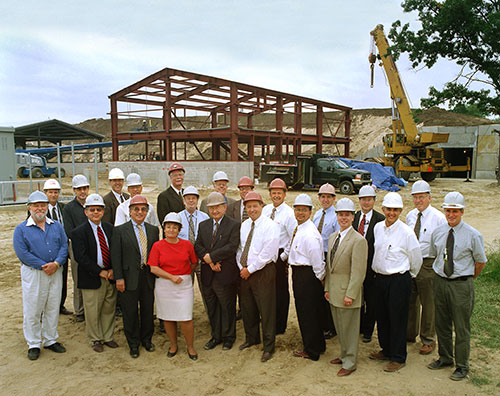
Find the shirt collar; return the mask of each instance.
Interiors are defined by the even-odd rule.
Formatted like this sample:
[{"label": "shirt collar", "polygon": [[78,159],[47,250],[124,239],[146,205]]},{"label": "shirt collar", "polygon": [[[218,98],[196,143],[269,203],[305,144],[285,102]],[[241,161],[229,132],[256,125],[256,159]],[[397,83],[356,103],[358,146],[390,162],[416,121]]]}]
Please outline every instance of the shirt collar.
[{"label": "shirt collar", "polygon": [[448,229],[453,229],[455,233],[456,232],[459,231],[463,226],[463,221],[462,219],[458,225],[454,227],[450,227],[448,223],[447,222]]},{"label": "shirt collar", "polygon": [[349,232],[349,230],[353,227],[351,226],[349,227],[345,230],[344,231],[340,231],[340,234],[342,238],[346,236],[345,235]]},{"label": "shirt collar", "polygon": [[121,203],[122,194],[118,194],[113,190],[111,190],[111,191],[119,203]]},{"label": "shirt collar", "polygon": [[385,219],[384,222],[384,229],[387,230],[392,230],[396,228],[395,226],[396,226],[402,221],[399,219],[397,219],[392,225],[388,227],[385,222]]},{"label": "shirt collar", "polygon": [[[425,216],[427,215],[431,212],[432,208],[431,210],[431,205],[429,205],[425,210],[421,212],[422,214],[422,216]],[[417,209],[417,216],[419,212]]]},{"label": "shirt collar", "polygon": [[212,217],[212,223],[215,227],[216,222],[217,223],[220,225],[222,221],[223,220],[225,215],[224,215],[217,221],[215,221]]},{"label": "shirt collar", "polygon": [[171,184],[171,188],[178,194],[182,192],[182,191],[177,189],[172,185]]},{"label": "shirt collar", "polygon": [[100,221],[99,225],[97,225],[93,222],[89,220],[88,221],[94,231],[98,229],[96,228],[100,226],[102,229],[102,224]]},{"label": "shirt collar", "polygon": [[[27,221],[26,226],[36,226],[36,224],[33,219],[31,215],[30,216]],[[46,216],[45,219],[45,223],[50,224],[54,223],[54,221]]]}]

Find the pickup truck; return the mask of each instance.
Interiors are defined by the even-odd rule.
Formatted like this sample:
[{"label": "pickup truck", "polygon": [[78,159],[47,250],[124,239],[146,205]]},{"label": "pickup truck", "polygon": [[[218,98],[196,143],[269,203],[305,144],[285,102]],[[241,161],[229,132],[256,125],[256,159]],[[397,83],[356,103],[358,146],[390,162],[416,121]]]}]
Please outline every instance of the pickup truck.
[{"label": "pickup truck", "polygon": [[364,170],[354,169],[350,168],[341,158],[332,156],[325,154],[314,154],[311,156],[297,156],[295,164],[276,163],[264,164],[260,164],[260,176],[259,181],[262,183],[269,183],[276,178],[280,178],[284,180],[291,189],[318,189],[322,184],[327,183],[334,185],[338,192],[345,195],[354,194],[364,185],[368,185],[372,183],[370,172]]}]

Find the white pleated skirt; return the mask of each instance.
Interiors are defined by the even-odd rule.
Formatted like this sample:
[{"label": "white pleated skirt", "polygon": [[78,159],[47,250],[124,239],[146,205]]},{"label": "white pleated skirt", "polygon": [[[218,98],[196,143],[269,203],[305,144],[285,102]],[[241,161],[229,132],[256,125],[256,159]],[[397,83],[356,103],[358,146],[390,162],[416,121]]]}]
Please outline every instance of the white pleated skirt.
[{"label": "white pleated skirt", "polygon": [[193,284],[191,275],[179,275],[184,280],[178,284],[163,278],[156,278],[155,291],[156,313],[159,319],[170,321],[187,321],[192,320],[193,305],[194,297]]}]

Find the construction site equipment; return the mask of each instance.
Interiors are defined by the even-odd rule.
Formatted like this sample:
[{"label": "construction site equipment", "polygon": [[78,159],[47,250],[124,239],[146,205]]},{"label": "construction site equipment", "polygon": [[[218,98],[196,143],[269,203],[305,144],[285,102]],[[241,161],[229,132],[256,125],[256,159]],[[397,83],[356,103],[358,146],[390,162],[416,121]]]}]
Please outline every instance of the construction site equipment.
[{"label": "construction site equipment", "polygon": [[430,145],[447,142],[450,134],[440,133],[422,132],[418,130],[413,118],[412,112],[397,68],[389,50],[389,44],[383,30],[383,25],[379,24],[370,33],[378,50],[378,55],[373,50],[369,57],[372,77],[371,86],[373,86],[373,76],[374,64],[378,59],[383,67],[389,83],[392,102],[392,133],[385,135],[383,139],[385,156],[383,161],[385,166],[392,166],[398,176],[408,180],[412,172],[420,172],[422,179],[430,182],[439,174],[450,172],[464,172],[470,170],[470,159],[467,160],[467,165],[460,166],[452,165],[445,160],[444,149],[432,147]]},{"label": "construction site equipment", "polygon": [[297,156],[295,164],[273,163],[260,165],[260,182],[268,183],[277,178],[284,180],[289,187],[295,189],[317,189],[322,185],[326,183],[330,183],[338,189],[341,194],[353,194],[364,185],[372,184],[371,173],[367,171],[358,169],[352,169],[344,162],[339,158],[330,156],[326,154],[314,154],[311,156]]},{"label": "construction site equipment", "polygon": [[[26,153],[16,152],[16,156],[17,176],[21,178],[29,177],[31,168],[32,177],[35,178],[49,177],[54,174],[58,177],[58,169],[55,167],[48,167],[46,159],[37,155],[33,155]],[[65,176],[64,168],[61,168],[61,177]]]}]

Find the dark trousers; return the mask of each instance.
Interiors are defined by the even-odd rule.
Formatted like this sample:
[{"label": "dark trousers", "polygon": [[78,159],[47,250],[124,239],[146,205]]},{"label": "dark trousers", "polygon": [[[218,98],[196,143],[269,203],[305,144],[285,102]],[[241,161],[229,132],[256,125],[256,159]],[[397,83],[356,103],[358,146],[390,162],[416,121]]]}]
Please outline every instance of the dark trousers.
[{"label": "dark trousers", "polygon": [[276,334],[282,334],[286,331],[290,299],[289,289],[288,272],[288,265],[286,261],[281,260],[280,255],[283,251],[283,249],[279,249],[278,259],[275,264],[276,276],[275,286],[276,294]]},{"label": "dark trousers", "polygon": [[213,279],[210,287],[202,283],[202,295],[204,299],[209,320],[211,327],[211,336],[218,342],[229,342],[234,343],[236,336],[236,284],[234,283],[223,285],[219,283],[216,279]]},{"label": "dark trousers", "polygon": [[377,324],[379,343],[385,356],[389,357],[391,361],[402,363],[406,361],[407,354],[406,343],[411,277],[409,271],[402,274],[384,275],[376,274],[377,304]]},{"label": "dark trousers", "polygon": [[376,283],[373,270],[371,268],[367,270],[367,274],[363,283],[363,304],[361,308],[361,319],[360,332],[366,337],[371,338],[373,334],[376,321],[377,299]]},{"label": "dark trousers", "polygon": [[[323,309],[322,318],[322,328],[324,332],[329,332],[335,334],[336,334],[336,331],[333,318],[332,313],[330,306],[330,304],[324,297],[322,300]],[[324,255],[325,263],[327,256],[327,252],[325,252]]]},{"label": "dark trousers", "polygon": [[124,331],[128,344],[130,348],[138,348],[142,344],[150,343],[154,330],[153,308],[154,302],[154,289],[149,286],[146,278],[147,274],[146,269],[141,269],[139,275],[139,280],[137,289],[132,291],[126,290],[120,295],[123,320]]},{"label": "dark trousers", "polygon": [[292,274],[293,290],[297,315],[305,352],[310,356],[312,360],[318,360],[321,353],[325,352],[326,346],[322,326],[322,321],[324,293],[321,282],[315,275],[311,266],[292,266],[293,269]]},{"label": "dark trousers", "polygon": [[68,269],[68,261],[64,264],[63,268],[62,279],[62,287],[61,296],[60,309],[63,309],[67,295],[67,289]]},{"label": "dark trousers", "polygon": [[240,286],[240,303],[246,338],[246,342],[250,344],[256,344],[260,343],[260,333],[259,326],[262,321],[262,335],[265,352],[274,352],[276,328],[276,306],[275,279],[276,270],[274,263],[269,263],[262,269],[254,273],[246,280],[242,280]]}]

